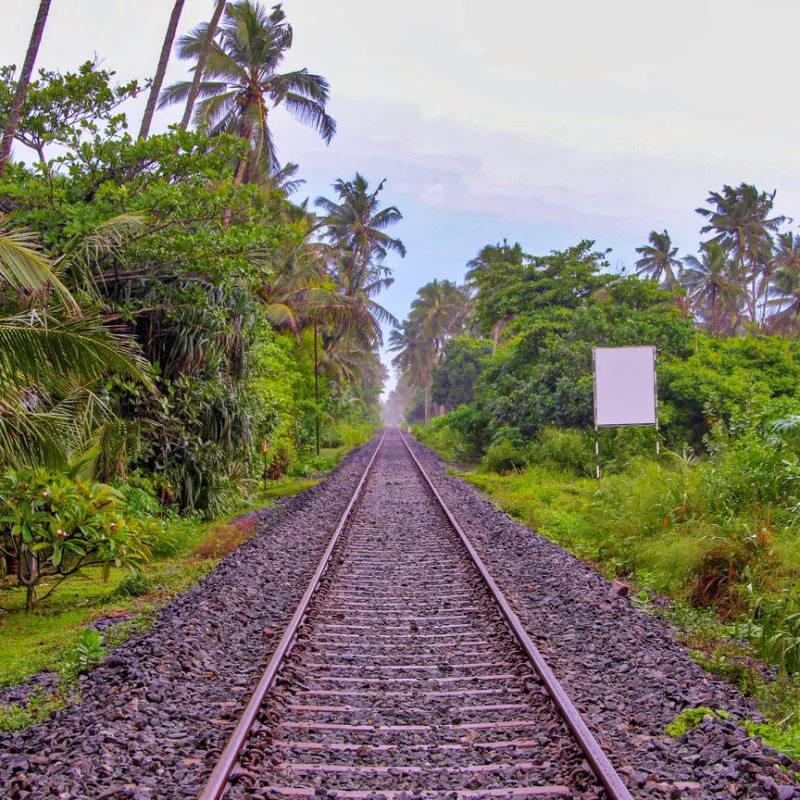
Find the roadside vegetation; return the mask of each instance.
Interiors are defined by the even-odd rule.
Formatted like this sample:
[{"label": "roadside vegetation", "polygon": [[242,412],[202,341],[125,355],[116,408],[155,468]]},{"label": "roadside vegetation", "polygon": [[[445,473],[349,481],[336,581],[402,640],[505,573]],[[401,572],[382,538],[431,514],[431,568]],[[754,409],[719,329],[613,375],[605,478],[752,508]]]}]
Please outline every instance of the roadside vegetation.
[{"label": "roadside vegetation", "polygon": [[[282,8],[248,0],[215,3],[210,21],[181,34],[182,1],[172,6],[156,76],[121,84],[97,57],[64,72],[34,65],[51,3],[41,0],[25,64],[0,66],[0,525],[0,691],[45,669],[62,672],[61,689],[34,694],[26,708],[0,709],[0,729],[28,724],[64,702],[63,688],[123,637],[141,629],[165,599],[190,587],[252,533],[255,518],[241,515],[308,487],[377,429],[385,371],[380,361],[381,322],[397,322],[376,299],[393,281],[389,258],[406,254],[404,245],[389,232],[403,217],[398,209],[384,201],[385,181],[331,175],[331,193],[313,200],[296,197],[303,184],[299,165],[280,160],[268,119],[285,112],[329,142],[337,128],[327,109],[330,88],[324,77],[290,61],[294,33]],[[174,46],[195,80],[163,87],[163,75]],[[147,91],[149,103],[137,137],[130,133],[126,102]],[[184,119],[165,133],[150,133],[159,108],[178,103]]]},{"label": "roadside vegetation", "polygon": [[[413,424],[416,436],[458,465],[464,477],[489,495],[501,508],[613,578],[629,583],[632,602],[675,623],[697,662],[754,695],[770,722],[758,732],[787,753],[800,751],[800,348],[796,286],[800,285],[800,246],[787,218],[774,212],[775,194],[744,184],[711,193],[703,209],[699,255],[680,257],[666,231],[651,233],[632,274],[610,272],[606,254],[589,241],[543,256],[528,255],[519,244],[487,245],[468,266],[465,285],[452,287],[460,300],[441,303],[437,313],[426,300],[432,285],[423,288],[409,316],[393,336],[400,379],[387,407]],[[656,432],[651,428],[603,429],[599,432],[601,480],[595,480],[592,347],[648,344],[657,348],[661,458],[656,460]]]}]

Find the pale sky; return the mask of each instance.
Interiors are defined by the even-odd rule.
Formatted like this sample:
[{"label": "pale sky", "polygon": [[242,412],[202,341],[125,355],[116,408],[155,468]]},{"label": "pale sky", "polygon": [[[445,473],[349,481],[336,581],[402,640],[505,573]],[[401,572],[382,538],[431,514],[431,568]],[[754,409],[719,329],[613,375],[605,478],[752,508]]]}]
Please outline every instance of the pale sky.
[{"label": "pale sky", "polygon": [[[331,194],[330,183],[360,171],[373,183],[387,177],[384,199],[398,206],[406,218],[394,231],[409,248],[406,260],[393,259],[396,283],[382,300],[395,315],[404,318],[418,287],[435,277],[462,281],[465,263],[486,243],[518,239],[529,253],[542,254],[588,237],[613,250],[611,264],[631,267],[650,230],[667,228],[683,254],[696,251],[700,219],[694,212],[712,190],[746,181],[777,192],[776,211],[800,218],[800,105],[795,100],[800,3],[783,0],[670,0],[563,0],[559,3],[530,0],[408,0],[398,3],[352,0],[285,0],[283,4],[296,38],[285,66],[323,74],[331,84],[330,110],[340,130],[330,146],[279,111],[272,119],[281,159],[297,162],[307,183],[297,197]],[[153,74],[174,0],[54,0],[37,66],[68,70],[96,53],[121,80]],[[0,0],[0,62],[21,64],[39,0]],[[210,16],[213,0],[186,0],[180,27],[182,33]],[[166,82],[185,77],[188,64],[173,59]],[[181,115],[178,110],[158,113],[154,129],[163,129]],[[143,105],[141,98],[129,110],[132,128],[137,129]]]}]

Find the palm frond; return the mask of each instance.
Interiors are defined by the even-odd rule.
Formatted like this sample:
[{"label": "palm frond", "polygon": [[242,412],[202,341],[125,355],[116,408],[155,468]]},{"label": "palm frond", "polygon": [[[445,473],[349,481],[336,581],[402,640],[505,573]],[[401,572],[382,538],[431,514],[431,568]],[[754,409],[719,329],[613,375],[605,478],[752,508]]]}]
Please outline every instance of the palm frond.
[{"label": "palm frond", "polygon": [[4,230],[0,228],[0,278],[6,281],[16,288],[32,292],[39,291],[48,286],[52,287],[66,307],[74,312],[78,312],[78,307],[68,290],[55,274],[51,262],[42,252],[33,233],[20,229]]},{"label": "palm frond", "polygon": [[310,127],[321,135],[326,144],[331,141],[336,132],[336,121],[326,113],[323,104],[294,93],[287,93],[282,99],[287,109],[296,120]]},{"label": "palm frond", "polygon": [[28,315],[0,319],[0,369],[10,376],[18,376],[14,382],[48,385],[54,376],[72,376],[86,384],[101,379],[113,372],[123,375],[152,389],[152,383],[147,371],[147,362],[133,351],[128,342],[90,319],[67,320],[32,318]]}]

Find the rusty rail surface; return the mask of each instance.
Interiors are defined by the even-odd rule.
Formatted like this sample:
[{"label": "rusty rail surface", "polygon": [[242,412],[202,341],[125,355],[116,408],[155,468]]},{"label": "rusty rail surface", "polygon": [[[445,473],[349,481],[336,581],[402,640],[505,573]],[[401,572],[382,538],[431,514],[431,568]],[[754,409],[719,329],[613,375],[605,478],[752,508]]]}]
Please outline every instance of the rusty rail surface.
[{"label": "rusty rail surface", "polygon": [[[496,603],[506,623],[561,714],[595,774],[608,792],[610,800],[634,800],[556,677],[524,629],[520,620],[489,573],[478,554],[400,431],[401,440],[429,489],[462,543],[469,557]],[[272,687],[306,617],[310,603],[319,588],[331,561],[333,553],[363,490],[386,436],[386,430],[378,444],[299,604],[216,765],[197,800],[220,800],[225,794],[229,781],[265,698]]]},{"label": "rusty rail surface", "polygon": [[214,769],[197,800],[219,800],[227,788],[229,777],[235,766],[266,695],[272,687],[283,661],[290,651],[314,595],[318,589],[331,560],[334,549],[361,494],[369,474],[386,437],[386,429],[383,434],[316,569],[311,581],[239,720]]},{"label": "rusty rail surface", "polygon": [[489,573],[482,560],[411,449],[401,431],[401,439],[429,488],[461,540],[475,566],[498,605],[513,634],[525,652],[531,664],[539,676],[585,754],[596,775],[600,779],[613,800],[634,800],[579,713],[536,646],[526,632],[520,620]]}]

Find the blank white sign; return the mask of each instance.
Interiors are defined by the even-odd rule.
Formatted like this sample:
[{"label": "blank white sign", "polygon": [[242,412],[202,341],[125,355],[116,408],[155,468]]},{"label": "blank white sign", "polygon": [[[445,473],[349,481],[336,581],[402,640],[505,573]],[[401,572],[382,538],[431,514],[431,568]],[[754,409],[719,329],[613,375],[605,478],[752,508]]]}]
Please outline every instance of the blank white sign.
[{"label": "blank white sign", "polygon": [[636,347],[594,348],[594,371],[595,423],[597,427],[611,426],[656,425],[657,411],[655,361],[655,347],[651,346]]}]

